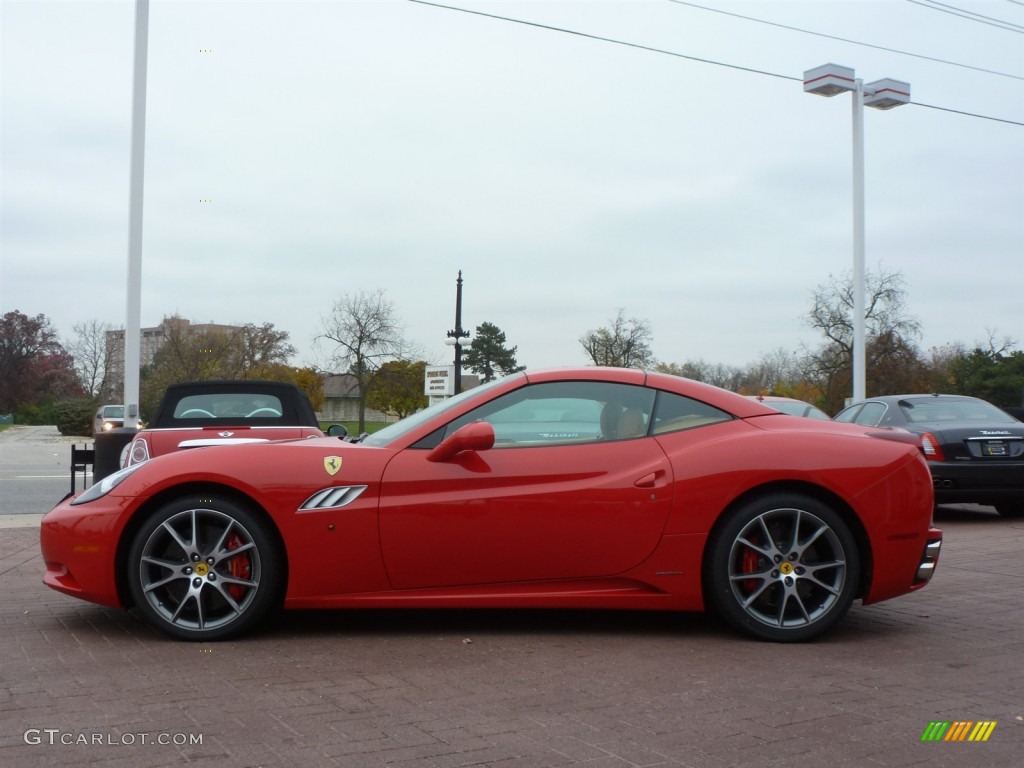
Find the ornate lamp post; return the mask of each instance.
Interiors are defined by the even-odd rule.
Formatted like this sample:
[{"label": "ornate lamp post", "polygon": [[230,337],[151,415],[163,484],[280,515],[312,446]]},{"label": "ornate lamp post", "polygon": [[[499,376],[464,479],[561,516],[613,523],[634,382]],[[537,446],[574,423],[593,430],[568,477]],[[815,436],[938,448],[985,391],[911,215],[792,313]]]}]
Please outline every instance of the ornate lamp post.
[{"label": "ornate lamp post", "polygon": [[454,395],[462,392],[461,381],[462,348],[471,346],[470,333],[461,327],[462,301],[462,286],[463,282],[461,269],[459,270],[457,282],[455,323],[455,329],[447,331],[446,345],[454,346]]}]

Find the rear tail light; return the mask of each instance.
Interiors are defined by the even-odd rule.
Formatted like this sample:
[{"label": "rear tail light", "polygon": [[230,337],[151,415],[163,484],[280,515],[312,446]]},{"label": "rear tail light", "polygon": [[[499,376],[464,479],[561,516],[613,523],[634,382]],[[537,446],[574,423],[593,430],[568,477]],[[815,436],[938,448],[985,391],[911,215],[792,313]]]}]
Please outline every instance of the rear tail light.
[{"label": "rear tail light", "polygon": [[146,440],[142,438],[137,438],[131,444],[125,464],[125,466],[129,466],[142,463],[149,460],[148,446]]},{"label": "rear tail light", "polygon": [[921,445],[923,453],[928,460],[937,461],[945,461],[944,455],[939,443],[931,433],[925,433],[921,435]]}]

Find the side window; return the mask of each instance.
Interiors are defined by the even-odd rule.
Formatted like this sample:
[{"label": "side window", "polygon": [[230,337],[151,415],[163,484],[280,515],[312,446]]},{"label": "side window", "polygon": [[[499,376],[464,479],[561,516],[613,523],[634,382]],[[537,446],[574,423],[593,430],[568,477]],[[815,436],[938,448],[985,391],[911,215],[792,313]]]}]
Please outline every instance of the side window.
[{"label": "side window", "polygon": [[863,407],[854,420],[855,423],[866,426],[878,426],[887,409],[886,404],[874,402],[869,402]]},{"label": "side window", "polygon": [[653,434],[662,434],[732,420],[732,415],[694,399],[659,390],[655,408]]},{"label": "side window", "polygon": [[854,406],[844,410],[835,416],[834,420],[838,422],[851,423],[855,422],[856,416],[861,411],[861,406]]},{"label": "side window", "polygon": [[482,420],[491,423],[495,431],[495,448],[569,444],[638,438],[648,434],[655,396],[654,390],[638,386],[583,381],[545,383],[526,386],[472,411],[447,425],[445,437],[467,423]]}]

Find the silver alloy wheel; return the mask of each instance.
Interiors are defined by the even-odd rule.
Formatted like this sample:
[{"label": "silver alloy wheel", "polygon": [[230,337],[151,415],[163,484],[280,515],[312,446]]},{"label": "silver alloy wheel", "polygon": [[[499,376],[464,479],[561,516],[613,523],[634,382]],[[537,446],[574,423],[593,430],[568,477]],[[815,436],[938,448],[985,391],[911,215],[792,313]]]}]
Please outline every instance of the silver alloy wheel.
[{"label": "silver alloy wheel", "polygon": [[728,581],[739,608],[756,621],[773,628],[789,629],[812,625],[840,602],[848,574],[845,549],[831,526],[812,513],[797,508],[781,508],[767,511],[751,519],[733,540],[728,559]]},{"label": "silver alloy wheel", "polygon": [[233,516],[212,509],[192,508],[178,512],[157,525],[143,544],[137,565],[140,591],[155,614],[172,626],[185,631],[205,632],[227,626],[243,615],[259,593],[261,574],[261,554],[251,532]]}]

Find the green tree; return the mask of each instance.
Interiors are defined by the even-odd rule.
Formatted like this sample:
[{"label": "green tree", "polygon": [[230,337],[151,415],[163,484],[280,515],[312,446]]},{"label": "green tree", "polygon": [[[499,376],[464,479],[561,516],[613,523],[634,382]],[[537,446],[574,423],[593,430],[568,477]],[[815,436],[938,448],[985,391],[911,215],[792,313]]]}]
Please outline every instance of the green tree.
[{"label": "green tree", "polygon": [[485,321],[477,326],[472,346],[463,352],[463,361],[467,368],[480,375],[483,383],[524,370],[525,366],[519,365],[516,359],[517,347],[506,348],[506,335],[498,326]]},{"label": "green tree", "polygon": [[368,406],[376,410],[403,418],[427,406],[428,399],[424,392],[424,380],[427,363],[423,361],[414,362],[401,360],[383,363],[373,377],[366,400]]},{"label": "green tree", "polygon": [[300,368],[281,364],[273,364],[259,369],[259,376],[246,375],[246,378],[259,378],[267,380],[285,382],[294,384],[305,393],[314,410],[319,412],[323,406],[324,399],[323,378],[317,371],[309,367]]},{"label": "green tree", "polygon": [[73,368],[73,360],[60,343],[56,332],[45,315],[28,316],[15,309],[0,317],[0,413],[18,412],[27,408],[49,405],[62,398],[80,396],[83,392]]},{"label": "green tree", "polygon": [[609,326],[589,331],[578,340],[594,365],[646,369],[657,363],[650,348],[650,343],[652,335],[648,321],[635,318],[627,320],[624,315],[624,310],[620,309]]},{"label": "green tree", "polygon": [[991,339],[986,349],[979,345],[952,362],[948,368],[953,392],[978,397],[999,406],[1018,407],[1024,405],[1024,352],[1011,350],[1014,342],[1007,340],[997,346]]}]

